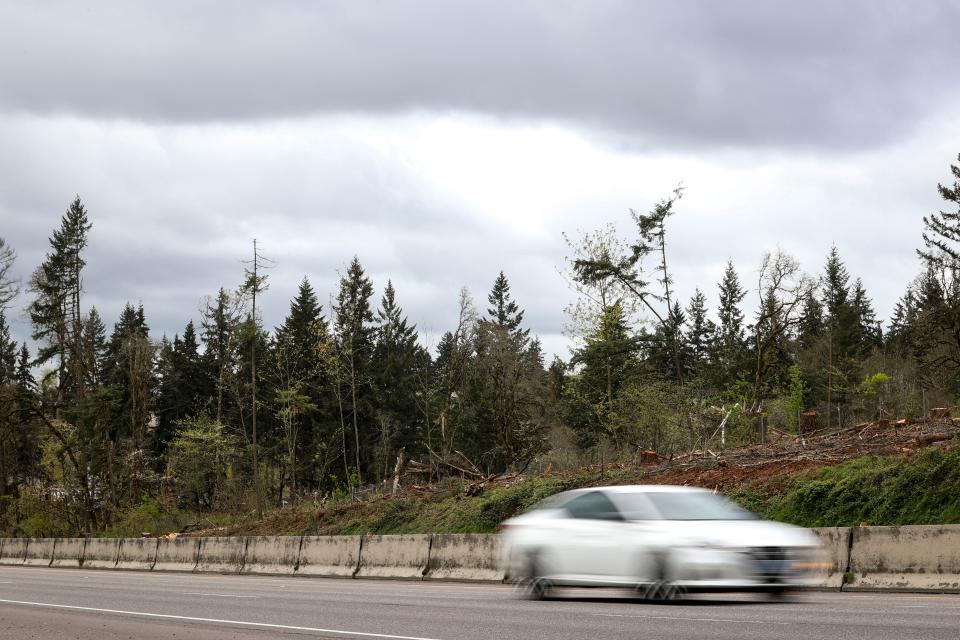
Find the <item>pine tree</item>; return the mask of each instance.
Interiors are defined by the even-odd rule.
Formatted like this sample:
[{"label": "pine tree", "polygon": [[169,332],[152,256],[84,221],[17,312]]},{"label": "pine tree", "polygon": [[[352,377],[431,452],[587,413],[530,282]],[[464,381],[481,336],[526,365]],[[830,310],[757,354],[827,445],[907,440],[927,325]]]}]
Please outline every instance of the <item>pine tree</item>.
[{"label": "pine tree", "polygon": [[88,364],[88,384],[93,387],[103,384],[108,357],[108,347],[106,337],[106,328],[96,308],[92,306],[84,324],[83,335],[85,351],[85,360]]},{"label": "pine tree", "polygon": [[[115,325],[106,349],[106,364],[104,368],[104,379],[112,388],[114,400],[113,425],[119,447],[119,438],[129,438],[132,449],[139,452],[145,448],[148,424],[154,408],[154,361],[155,349],[149,338],[149,331],[142,305],[135,308],[128,302],[122,311],[120,317]],[[139,464],[134,473],[140,474]]]},{"label": "pine tree", "polygon": [[204,347],[203,366],[207,380],[206,388],[210,390],[214,399],[212,411],[212,416],[218,424],[222,424],[226,410],[227,392],[233,378],[239,342],[240,322],[237,302],[224,288],[220,288],[215,299],[205,302],[201,324]]},{"label": "pine tree", "polygon": [[505,329],[510,332],[522,331],[520,327],[524,313],[511,298],[510,286],[503,271],[501,271],[498,276],[488,297],[488,302],[492,305],[487,311],[488,317],[485,321],[495,327]]},{"label": "pine tree", "polygon": [[91,227],[86,212],[78,196],[62,218],[60,228],[54,231],[49,240],[52,251],[33,275],[30,289],[36,295],[28,310],[34,328],[33,338],[43,343],[37,355],[36,364],[44,364],[57,357],[58,409],[63,407],[68,396],[83,397],[87,368],[84,358],[81,305],[82,273],[85,263],[82,254],[88,243],[87,235]]},{"label": "pine tree", "polygon": [[804,351],[812,349],[825,332],[825,323],[823,315],[823,306],[811,289],[805,297],[798,328],[798,346]]},{"label": "pine tree", "polygon": [[153,439],[152,447],[157,455],[162,455],[176,435],[176,424],[185,419],[194,417],[203,411],[210,396],[203,391],[208,379],[205,374],[194,327],[192,320],[184,327],[183,338],[176,334],[172,343],[164,337],[158,351],[158,376],[161,381],[157,402],[158,424]]},{"label": "pine tree", "polygon": [[[347,407],[353,433],[354,445],[353,462],[361,480],[370,463],[369,445],[373,411],[370,390],[370,363],[373,347],[373,315],[369,304],[373,293],[373,284],[366,275],[358,258],[354,257],[341,281],[335,306],[335,336],[340,357],[341,385],[341,405]],[[346,423],[340,425],[346,432]]]},{"label": "pine tree", "polygon": [[567,421],[577,434],[580,445],[586,447],[594,445],[600,441],[604,435],[610,435],[610,417],[621,390],[636,365],[637,342],[630,334],[621,305],[615,304],[606,309],[599,318],[594,333],[586,337],[584,345],[573,353],[570,365],[579,368],[568,389]]},{"label": "pine tree", "polygon": [[488,297],[489,305],[487,316],[478,323],[475,339],[475,403],[472,430],[474,446],[487,454],[495,468],[504,469],[518,462],[523,462],[541,451],[543,446],[544,416],[537,405],[545,387],[546,379],[538,344],[529,338],[529,330],[521,326],[523,312],[512,298],[508,281],[502,271],[498,276]]},{"label": "pine tree", "polygon": [[833,245],[828,255],[823,282],[823,304],[829,319],[836,323],[844,320],[849,298],[849,274],[839,254],[837,247]]},{"label": "pine tree", "polygon": [[379,428],[379,471],[383,477],[389,474],[395,451],[402,448],[411,454],[415,453],[418,413],[416,401],[417,387],[417,369],[420,354],[415,326],[409,324],[396,300],[396,293],[392,283],[388,280],[377,316],[377,330],[373,361],[373,383],[376,400],[376,417]]},{"label": "pine tree", "polygon": [[[304,277],[282,326],[276,329],[272,361],[273,377],[277,391],[277,410],[288,446],[288,462],[292,466],[291,487],[295,493],[298,489],[295,482],[322,483],[326,481],[325,469],[332,463],[331,447],[335,435],[336,409],[331,403],[329,395],[330,374],[326,355],[330,342],[329,328],[316,295],[308,279]],[[308,455],[298,455],[293,446],[303,450]]]},{"label": "pine tree", "polygon": [[25,342],[21,344],[15,376],[15,380],[18,388],[25,392],[29,392],[34,390],[36,386],[36,382],[32,374],[29,350]]},{"label": "pine tree", "polygon": [[883,339],[881,326],[861,280],[857,277],[851,289],[851,302],[856,324],[856,354],[861,358],[866,357],[873,349],[882,346]]},{"label": "pine tree", "polygon": [[960,166],[952,164],[950,168],[954,179],[953,185],[938,184],[938,190],[942,198],[956,207],[957,211],[942,211],[938,214],[932,214],[923,218],[924,226],[923,238],[925,249],[917,251],[929,266],[948,267],[955,271],[960,267]]},{"label": "pine tree", "polygon": [[729,387],[733,382],[744,379],[747,353],[747,342],[744,324],[744,315],[740,306],[746,295],[732,261],[728,261],[723,277],[718,286],[719,292],[717,335],[711,355],[711,377],[715,385],[724,388]]},{"label": "pine tree", "polygon": [[695,377],[704,374],[710,350],[715,340],[716,326],[707,316],[707,309],[706,296],[697,288],[686,310],[688,328],[684,337],[684,342],[689,353],[689,367],[691,372]]}]

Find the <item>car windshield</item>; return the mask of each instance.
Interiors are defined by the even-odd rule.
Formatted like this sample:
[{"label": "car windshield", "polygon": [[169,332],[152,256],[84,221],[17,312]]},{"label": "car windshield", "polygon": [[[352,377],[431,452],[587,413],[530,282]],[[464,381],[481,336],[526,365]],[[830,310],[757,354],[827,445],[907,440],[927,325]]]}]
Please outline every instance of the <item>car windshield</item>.
[{"label": "car windshield", "polygon": [[[704,492],[678,492],[660,492],[626,493],[618,495],[618,504],[622,505],[622,510],[626,519],[645,519],[631,516],[633,511],[641,513],[647,510],[647,501],[652,504],[661,517],[666,520],[742,520],[755,519],[754,515],[720,496]],[[630,508],[634,502],[637,506],[636,510]]]}]

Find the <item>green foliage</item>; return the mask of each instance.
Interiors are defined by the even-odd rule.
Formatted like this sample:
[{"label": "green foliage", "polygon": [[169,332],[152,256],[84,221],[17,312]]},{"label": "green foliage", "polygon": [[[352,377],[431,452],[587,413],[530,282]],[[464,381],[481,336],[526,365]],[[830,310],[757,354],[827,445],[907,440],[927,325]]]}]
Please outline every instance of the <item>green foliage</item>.
[{"label": "green foliage", "polygon": [[31,488],[24,488],[17,499],[13,509],[16,519],[15,524],[8,529],[7,534],[18,537],[63,537],[73,535],[74,529],[70,522],[75,522],[75,514],[64,512],[64,506],[50,499]]},{"label": "green foliage", "polygon": [[872,525],[931,524],[960,523],[960,447],[955,444],[947,449],[932,447],[917,454],[915,458],[889,457],[867,457],[855,459],[794,480],[785,493],[763,499],[754,494],[740,494],[733,496],[766,517],[804,526],[853,526],[865,521]]},{"label": "green foliage", "polygon": [[122,511],[113,525],[104,531],[103,535],[107,537],[138,537],[144,534],[157,535],[179,531],[189,524],[195,522],[196,518],[193,514],[173,508],[164,507],[158,501],[147,494],[142,494],[139,504],[127,508]]},{"label": "green foliage", "polygon": [[220,490],[224,487],[232,466],[238,461],[239,451],[235,440],[224,431],[222,425],[205,416],[179,422],[179,434],[171,444],[169,457],[170,475],[175,479],[177,494],[182,503],[203,510],[214,506]]},{"label": "green foliage", "polygon": [[792,365],[789,371],[789,383],[786,407],[789,410],[790,420],[799,433],[799,413],[803,411],[805,407],[805,397],[807,390],[803,379],[801,370],[798,366]]}]

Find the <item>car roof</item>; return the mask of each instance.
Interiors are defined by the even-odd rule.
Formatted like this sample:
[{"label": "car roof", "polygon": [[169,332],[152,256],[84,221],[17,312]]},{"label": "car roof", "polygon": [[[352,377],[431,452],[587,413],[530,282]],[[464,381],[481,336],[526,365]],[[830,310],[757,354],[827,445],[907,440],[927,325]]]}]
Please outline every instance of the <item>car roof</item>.
[{"label": "car roof", "polygon": [[616,486],[594,487],[583,488],[569,491],[568,494],[572,495],[594,491],[600,491],[612,493],[651,493],[674,492],[679,493],[704,492],[709,490],[699,487],[695,487],[671,485],[614,485]]}]

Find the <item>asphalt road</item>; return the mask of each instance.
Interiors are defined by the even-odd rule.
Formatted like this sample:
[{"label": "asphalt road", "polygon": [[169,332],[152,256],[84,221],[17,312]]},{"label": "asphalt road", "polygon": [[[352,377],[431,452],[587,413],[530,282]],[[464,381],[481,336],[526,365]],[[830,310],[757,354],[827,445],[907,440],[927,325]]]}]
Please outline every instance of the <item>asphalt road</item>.
[{"label": "asphalt road", "polygon": [[512,587],[504,585],[178,574],[14,567],[0,567],[0,638],[102,640],[171,638],[208,640],[287,637],[429,639],[547,639],[624,638],[717,639],[772,638],[812,640],[866,638],[871,640],[960,639],[960,596],[892,594],[804,593],[789,602],[771,602],[760,596],[701,597],[678,604],[649,604],[598,592],[576,591],[554,601],[533,602],[516,599]]}]

